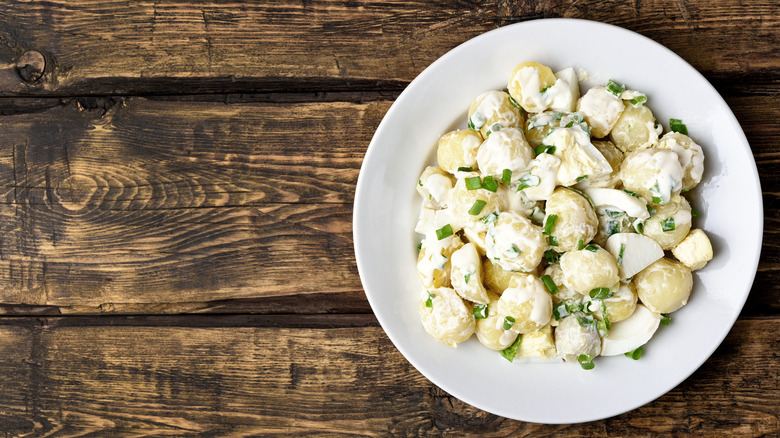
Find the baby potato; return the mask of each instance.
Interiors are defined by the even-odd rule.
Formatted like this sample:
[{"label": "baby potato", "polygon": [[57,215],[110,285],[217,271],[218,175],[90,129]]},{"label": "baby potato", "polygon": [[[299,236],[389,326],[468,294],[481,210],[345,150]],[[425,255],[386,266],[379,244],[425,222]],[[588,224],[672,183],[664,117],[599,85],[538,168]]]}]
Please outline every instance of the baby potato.
[{"label": "baby potato", "polygon": [[[480,233],[487,230],[487,226],[485,222],[480,220],[493,213],[503,209],[501,198],[497,193],[481,188],[469,190],[465,182],[470,178],[479,178],[479,174],[475,173],[467,173],[464,178],[458,178],[449,196],[448,202],[451,219],[454,231],[461,228],[471,227],[475,232]],[[480,204],[485,202],[478,214],[474,215],[469,212],[476,203]]]},{"label": "baby potato", "polygon": [[679,201],[674,202],[656,207],[656,213],[651,217],[645,221],[643,233],[644,235],[653,239],[660,245],[663,250],[671,250],[686,238],[692,226],[692,217],[691,208],[687,200],[683,197],[679,197]]},{"label": "baby potato", "polygon": [[621,164],[623,160],[623,154],[611,141],[603,141],[595,140],[591,143],[602,155],[608,162],[612,169],[610,173],[599,176],[590,176],[575,185],[580,190],[588,188],[616,188],[621,184],[619,173]]},{"label": "baby potato", "polygon": [[676,153],[683,170],[682,186],[682,190],[686,191],[692,189],[698,185],[702,178],[704,167],[704,155],[701,147],[686,135],[675,132],[669,132],[661,138],[658,148],[671,150]]},{"label": "baby potato", "polygon": [[591,290],[598,288],[610,288],[620,281],[618,266],[615,258],[607,251],[595,244],[589,244],[584,249],[569,251],[560,257],[560,265],[563,272],[563,282],[568,287],[583,295],[588,295]]},{"label": "baby potato", "polygon": [[[637,296],[633,282],[626,284],[620,284],[613,296],[602,301],[606,307],[607,317],[611,323],[622,321],[626,319],[633,313],[636,308],[637,300]],[[601,311],[595,311],[594,316],[603,321],[603,316]]]},{"label": "baby potato", "polygon": [[587,133],[577,127],[571,128],[556,128],[544,139],[545,143],[555,147],[554,155],[560,159],[561,163],[557,172],[557,183],[564,186],[571,186],[585,178],[600,178],[610,174],[613,170],[606,158],[593,146]]},{"label": "baby potato", "polygon": [[477,163],[483,176],[491,175],[502,176],[504,169],[508,169],[514,173],[526,168],[530,162],[534,159],[534,152],[528,144],[521,130],[514,128],[507,128],[492,133],[488,139],[483,142],[477,153]]},{"label": "baby potato", "polygon": [[601,350],[601,339],[595,324],[589,324],[581,325],[578,321],[578,317],[583,315],[579,313],[574,313],[561,319],[554,332],[555,343],[558,356],[569,362],[577,362],[579,355],[587,355],[594,358],[600,354]]},{"label": "baby potato", "polygon": [[543,271],[543,275],[549,275],[554,283],[558,287],[558,292],[552,296],[554,306],[565,300],[573,302],[577,302],[583,298],[582,295],[566,285],[563,272],[559,263],[555,263],[550,265]]},{"label": "baby potato", "polygon": [[548,325],[539,330],[526,333],[522,335],[523,337],[520,343],[515,358],[537,358],[545,360],[555,357],[557,352],[555,347],[555,343],[551,326]]},{"label": "baby potato", "polygon": [[467,243],[452,254],[451,261],[451,273],[450,277],[452,286],[461,297],[472,302],[487,304],[489,302],[487,292],[482,281],[482,265],[480,256],[474,244]]},{"label": "baby potato", "polygon": [[557,79],[551,69],[547,66],[534,62],[525,62],[516,66],[510,76],[508,84],[508,92],[519,104],[526,111],[530,113],[536,113],[544,111],[548,105],[540,104],[540,98],[541,90],[553,86]]},{"label": "baby potato", "polygon": [[471,306],[463,301],[452,288],[441,287],[432,290],[428,293],[424,293],[419,302],[418,309],[424,329],[436,340],[452,347],[456,347],[460,343],[467,340],[475,331],[475,320]]},{"label": "baby potato", "polygon": [[488,228],[485,242],[486,250],[486,255],[490,260],[499,265],[505,270],[527,272],[534,271],[540,262],[547,245],[544,238],[541,227],[533,224],[531,220],[519,214],[511,212],[501,212],[492,227]]},{"label": "baby potato", "polygon": [[665,257],[658,260],[637,274],[632,281],[635,285],[638,297],[644,305],[654,312],[659,313],[670,313],[676,311],[687,303],[693,286],[691,270],[680,262]]},{"label": "baby potato", "polygon": [[470,125],[479,130],[485,139],[494,131],[507,128],[521,128],[524,124],[524,119],[519,108],[514,105],[509,94],[502,91],[488,91],[479,95],[472,104],[469,110],[468,114]]},{"label": "baby potato", "polygon": [[503,294],[504,290],[510,287],[513,281],[517,281],[516,278],[527,274],[504,270],[500,265],[489,260],[485,260],[482,265],[483,267],[484,283],[488,290],[499,295]]},{"label": "baby potato", "polygon": [[423,206],[433,209],[439,209],[446,208],[449,195],[454,183],[454,179],[450,174],[439,167],[435,166],[427,166],[418,180],[417,191],[423,199]]},{"label": "baby potato", "polygon": [[540,279],[534,275],[527,274],[515,277],[510,284],[509,288],[504,291],[498,301],[497,309],[498,313],[506,325],[522,334],[540,329],[549,323],[552,315],[552,300]]},{"label": "baby potato", "polygon": [[437,154],[438,163],[441,168],[453,174],[461,167],[470,167],[474,170],[477,170],[477,153],[479,148],[483,141],[482,135],[478,131],[471,129],[461,129],[449,132],[441,136],[438,143]]},{"label": "baby potato", "polygon": [[525,126],[525,136],[530,145],[535,148],[543,143],[544,138],[555,128],[560,127],[562,122],[561,121],[564,113],[555,111],[544,111],[546,112],[530,115]]},{"label": "baby potato", "polygon": [[677,198],[682,188],[683,170],[675,153],[666,149],[650,148],[631,152],[626,155],[620,170],[620,177],[626,190],[633,191],[654,204],[666,204]]},{"label": "baby potato", "polygon": [[577,111],[583,113],[588,124],[591,128],[591,135],[595,138],[602,138],[607,136],[617,122],[624,110],[624,106],[622,100],[611,93],[605,87],[598,86],[590,88],[587,93],[579,99],[577,106]]},{"label": "baby potato", "polygon": [[464,244],[456,234],[439,240],[435,234],[432,234],[423,239],[418,257],[417,269],[419,278],[424,287],[427,289],[442,287],[448,287],[451,285],[450,278],[451,266],[450,259],[453,253]]},{"label": "baby potato", "polygon": [[487,317],[482,319],[477,319],[475,331],[477,338],[481,344],[493,350],[499,351],[508,348],[516,339],[518,335],[518,331],[513,327],[508,330],[504,330],[504,316],[499,315],[497,308],[498,304],[499,296],[492,293],[488,293],[489,301],[487,311]]},{"label": "baby potato", "polygon": [[615,125],[610,132],[610,138],[614,143],[622,152],[627,153],[636,150],[652,147],[658,144],[658,137],[659,133],[656,129],[656,120],[650,109],[644,105],[634,106],[628,102],[624,102],[625,108]]},{"label": "baby potato", "polygon": [[689,232],[687,237],[675,247],[672,250],[673,255],[681,262],[693,271],[704,268],[708,262],[713,258],[713,250],[710,241],[705,232],[699,229],[694,229]]},{"label": "baby potato", "polygon": [[[598,220],[594,209],[584,197],[573,191],[565,188],[560,187],[555,190],[546,203],[546,209],[545,226],[551,228],[550,243],[556,251],[562,252],[576,250],[579,242],[587,243],[591,241],[596,234],[598,227]],[[553,221],[554,226],[548,225],[548,221]],[[552,219],[554,215],[556,219]]]}]

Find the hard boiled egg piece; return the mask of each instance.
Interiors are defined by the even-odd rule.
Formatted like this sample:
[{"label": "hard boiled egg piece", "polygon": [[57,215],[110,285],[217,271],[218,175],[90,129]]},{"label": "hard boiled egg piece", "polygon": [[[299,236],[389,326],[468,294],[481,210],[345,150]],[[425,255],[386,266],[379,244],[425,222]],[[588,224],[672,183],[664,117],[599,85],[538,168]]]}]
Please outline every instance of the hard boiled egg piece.
[{"label": "hard boiled egg piece", "polygon": [[607,240],[605,248],[618,260],[619,273],[621,279],[631,278],[645,268],[664,256],[664,252],[661,248],[659,244],[650,238],[639,234],[631,233],[617,233],[610,236]]},{"label": "hard boiled egg piece", "polygon": [[630,195],[622,190],[603,188],[590,188],[582,191],[590,197],[596,207],[613,207],[614,209],[624,211],[628,216],[644,220],[650,217],[645,201],[640,198]]},{"label": "hard boiled egg piece", "polygon": [[628,319],[611,324],[611,329],[607,335],[602,339],[602,345],[601,356],[614,356],[630,352],[647,343],[659,327],[661,316],[651,311],[641,304],[638,304],[634,312]]}]

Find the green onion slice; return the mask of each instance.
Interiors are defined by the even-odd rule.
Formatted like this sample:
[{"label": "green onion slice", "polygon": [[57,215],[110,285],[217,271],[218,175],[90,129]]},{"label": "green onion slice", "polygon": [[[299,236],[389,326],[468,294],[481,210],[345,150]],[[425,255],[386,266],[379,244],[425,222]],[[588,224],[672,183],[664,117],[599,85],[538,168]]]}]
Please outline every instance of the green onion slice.
[{"label": "green onion slice", "polygon": [[548,250],[544,252],[544,257],[547,263],[550,264],[557,263],[559,260],[560,256],[556,251],[552,250]]},{"label": "green onion slice", "polygon": [[519,257],[521,253],[521,250],[514,244],[512,244],[510,248],[505,251],[505,253],[507,256],[507,258],[511,258],[510,259]]},{"label": "green onion slice", "polygon": [[554,214],[549,214],[546,219],[545,224],[543,231],[543,234],[550,236],[555,226],[555,224],[558,218],[558,216]]},{"label": "green onion slice", "polygon": [[476,190],[482,188],[482,182],[480,178],[481,177],[476,176],[474,177],[469,177],[464,180],[467,189],[470,190]]},{"label": "green onion slice", "polygon": [[615,218],[624,216],[627,214],[623,211],[607,210],[605,210],[606,214],[611,218]]},{"label": "green onion slice", "polygon": [[519,179],[519,183],[517,191],[523,190],[529,187],[535,187],[539,185],[541,181],[540,177],[529,173],[523,176]]},{"label": "green onion slice", "polygon": [[496,192],[498,188],[498,183],[493,177],[493,176],[488,175],[483,179],[482,184],[482,188],[489,191],[494,192]]},{"label": "green onion slice", "polygon": [[573,187],[564,187],[576,193],[585,198],[593,209],[595,210],[595,206],[591,198],[583,192]]},{"label": "green onion slice", "polygon": [[432,293],[428,292],[428,296],[425,304],[427,308],[432,308],[433,306],[433,302],[432,300],[437,296],[434,294],[430,294]]},{"label": "green onion slice", "polygon": [[577,250],[581,250],[585,247],[583,239],[583,237],[580,237],[577,244]]},{"label": "green onion slice", "polygon": [[487,203],[486,201],[479,199],[474,202],[474,203],[468,212],[471,215],[475,216],[480,214],[486,205]]},{"label": "green onion slice", "polygon": [[519,110],[522,109],[518,102],[512,97],[510,95],[509,100],[510,104]]},{"label": "green onion slice", "polygon": [[494,211],[480,219],[481,221],[482,222],[488,225],[489,225],[495,222],[498,217],[498,213]]},{"label": "green onion slice", "polygon": [[469,283],[471,277],[474,273],[473,272],[471,273],[465,274],[464,277],[465,283]]},{"label": "green onion slice", "polygon": [[417,251],[420,252],[422,248],[422,242],[419,242],[417,245]]},{"label": "green onion slice", "polygon": [[503,323],[503,329],[506,330],[510,330],[514,324],[516,319],[511,316],[506,316]]},{"label": "green onion slice", "polygon": [[646,205],[647,210],[650,216],[651,217],[655,215],[657,210],[650,205]]},{"label": "green onion slice", "polygon": [[700,212],[699,212],[694,208],[691,209],[691,214],[693,217],[697,217],[701,216]]},{"label": "green onion slice", "polygon": [[604,300],[613,296],[614,294],[609,288],[605,288],[597,288],[593,289],[589,292],[589,296],[594,299]]},{"label": "green onion slice", "polygon": [[514,344],[499,352],[503,357],[509,361],[512,362],[516,355],[517,351],[522,339],[522,335],[518,335],[517,339],[512,343]]},{"label": "green onion slice", "polygon": [[564,317],[569,315],[571,313],[570,312],[567,307],[566,302],[562,301],[560,303],[553,308],[553,316],[555,319],[557,321]]},{"label": "green onion slice", "polygon": [[615,96],[619,98],[622,93],[625,89],[625,86],[622,85],[618,83],[611,79],[610,79],[607,84],[606,89]]},{"label": "green onion slice", "polygon": [[509,185],[511,181],[512,171],[509,169],[504,169],[502,173],[502,177],[501,180],[504,184]]},{"label": "green onion slice", "polygon": [[459,172],[471,172],[473,171],[473,167],[469,166],[465,166],[461,167],[458,167],[457,170]]},{"label": "green onion slice", "polygon": [[476,320],[477,319],[483,319],[487,318],[488,314],[488,306],[485,304],[475,304],[473,310],[473,314]]},{"label": "green onion slice", "polygon": [[555,295],[560,290],[554,282],[550,275],[545,275],[541,277],[541,279],[544,284],[544,285],[550,294]]},{"label": "green onion slice", "polygon": [[550,235],[549,237],[548,235],[548,242],[550,246],[559,246],[558,241],[556,236],[554,236]]},{"label": "green onion slice", "polygon": [[675,223],[674,218],[673,216],[668,218],[661,222],[662,231],[667,232],[676,230],[675,229]]},{"label": "green onion slice", "polygon": [[625,189],[623,189],[623,191],[631,196],[638,198],[641,198],[641,196],[635,192]]},{"label": "green onion slice", "polygon": [[584,354],[582,354],[578,356],[578,361],[582,369],[586,370],[590,370],[594,368],[595,366],[591,357],[591,356]]},{"label": "green onion slice", "polygon": [[682,123],[683,122],[679,119],[670,119],[670,130],[674,132],[680,133],[686,135],[688,135],[688,131],[686,125]]},{"label": "green onion slice", "polygon": [[639,95],[629,100],[629,103],[633,105],[634,106],[639,106],[647,102],[647,97],[644,95]]},{"label": "green onion slice", "polygon": [[662,313],[660,323],[666,326],[670,325],[671,319],[668,313]]},{"label": "green onion slice", "polygon": [[583,175],[579,177],[576,180],[577,184],[578,183],[588,178],[588,175]]},{"label": "green onion slice", "polygon": [[609,221],[607,224],[607,237],[620,232],[620,226],[618,221]]},{"label": "green onion slice", "polygon": [[551,145],[539,144],[534,150],[537,156],[543,153],[554,154],[556,150],[555,146]]},{"label": "green onion slice", "polygon": [[453,230],[450,224],[446,224],[441,228],[436,230],[436,233],[438,240],[441,240],[452,235],[453,235]]},{"label": "green onion slice", "polygon": [[593,325],[595,324],[595,320],[593,316],[591,315],[577,315],[577,320],[580,326],[585,327],[589,325]]},{"label": "green onion slice", "polygon": [[583,249],[594,253],[596,253],[599,251],[599,247],[598,246],[593,244],[590,244],[586,246]]},{"label": "green onion slice", "polygon": [[644,222],[638,219],[635,221],[634,221],[632,225],[639,234],[643,234],[644,228]]},{"label": "green onion slice", "polygon": [[633,350],[625,353],[625,356],[630,358],[634,360],[639,360],[641,357],[643,352],[643,348],[641,346]]},{"label": "green onion slice", "polygon": [[617,264],[618,266],[622,266],[623,259],[626,246],[625,244],[621,244],[620,247],[618,256],[617,260]]}]

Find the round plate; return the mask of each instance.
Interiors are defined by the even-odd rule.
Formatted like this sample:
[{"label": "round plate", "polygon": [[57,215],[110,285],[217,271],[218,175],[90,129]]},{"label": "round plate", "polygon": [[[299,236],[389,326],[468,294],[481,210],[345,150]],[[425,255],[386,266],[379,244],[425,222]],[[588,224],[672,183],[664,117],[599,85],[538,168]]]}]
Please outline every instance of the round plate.
[{"label": "round plate", "polygon": [[[735,117],[718,93],[697,71],[670,50],[636,33],[606,24],[572,19],[545,19],[511,25],[483,34],[453,49],[423,71],[396,100],[380,124],[367,151],[358,180],[354,209],[354,240],[357,265],[365,291],[377,319],[400,352],[429,380],[454,396],[478,408],[507,418],[540,423],[569,423],[596,420],[620,414],[654,400],[679,384],[701,366],[727,335],[742,308],[752,284],[759,259],[763,227],[763,210],[759,180],[751,150]],[[571,363],[511,363],[472,338],[455,349],[437,342],[423,330],[416,308],[422,289],[416,274],[416,245],[422,237],[413,231],[421,203],[414,188],[421,172],[434,158],[438,137],[447,131],[465,127],[468,107],[476,96],[485,90],[504,89],[513,67],[527,60],[548,65],[555,71],[571,66],[589,71],[591,83],[605,84],[609,78],[648,95],[648,105],[668,131],[668,118],[682,119],[693,138],[705,152],[704,181],[689,194],[693,206],[703,214],[694,224],[708,232],[716,257],[703,269],[694,273],[694,288],[688,305],[673,314],[671,326],[662,326],[646,346],[643,357],[637,362],[623,356],[596,358],[594,370],[586,371]]]}]

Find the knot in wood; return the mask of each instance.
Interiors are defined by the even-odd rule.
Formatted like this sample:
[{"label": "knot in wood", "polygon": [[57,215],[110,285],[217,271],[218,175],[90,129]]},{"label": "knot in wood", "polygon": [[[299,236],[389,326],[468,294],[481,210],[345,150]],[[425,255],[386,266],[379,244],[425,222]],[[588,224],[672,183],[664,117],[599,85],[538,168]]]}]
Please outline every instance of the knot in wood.
[{"label": "knot in wood", "polygon": [[60,203],[65,209],[73,211],[80,210],[87,206],[89,201],[98,189],[98,185],[96,181],[90,177],[79,175],[71,175],[58,184],[55,191]]},{"label": "knot in wood", "polygon": [[16,67],[17,72],[23,81],[28,82],[36,82],[41,78],[44,72],[46,63],[45,58],[39,51],[27,51],[21,55],[21,57],[17,60]]}]

